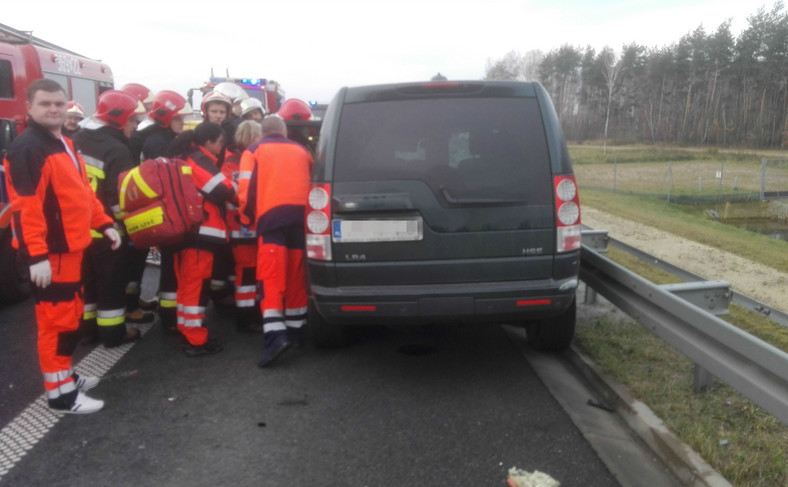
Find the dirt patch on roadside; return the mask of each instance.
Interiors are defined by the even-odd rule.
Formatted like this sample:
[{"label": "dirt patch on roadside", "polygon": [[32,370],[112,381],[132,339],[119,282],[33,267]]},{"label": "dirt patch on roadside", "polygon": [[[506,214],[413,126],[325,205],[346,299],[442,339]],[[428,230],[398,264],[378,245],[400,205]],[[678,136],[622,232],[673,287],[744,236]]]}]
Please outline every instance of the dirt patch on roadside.
[{"label": "dirt patch on roadside", "polygon": [[585,206],[582,211],[582,220],[585,225],[598,230],[608,230],[610,237],[617,239],[670,263],[676,265],[710,280],[723,280],[731,283],[734,290],[785,312],[788,308],[788,274],[772,268],[708,246],[684,239],[658,229],[625,219]]}]

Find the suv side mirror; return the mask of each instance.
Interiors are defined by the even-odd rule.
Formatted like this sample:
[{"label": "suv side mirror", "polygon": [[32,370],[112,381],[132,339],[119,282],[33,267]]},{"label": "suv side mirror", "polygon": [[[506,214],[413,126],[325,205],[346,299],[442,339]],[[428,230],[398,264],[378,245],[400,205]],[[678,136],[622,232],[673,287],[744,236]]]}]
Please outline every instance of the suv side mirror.
[{"label": "suv side mirror", "polygon": [[0,119],[0,157],[5,154],[10,144],[17,135],[15,122],[13,120],[5,119]]}]

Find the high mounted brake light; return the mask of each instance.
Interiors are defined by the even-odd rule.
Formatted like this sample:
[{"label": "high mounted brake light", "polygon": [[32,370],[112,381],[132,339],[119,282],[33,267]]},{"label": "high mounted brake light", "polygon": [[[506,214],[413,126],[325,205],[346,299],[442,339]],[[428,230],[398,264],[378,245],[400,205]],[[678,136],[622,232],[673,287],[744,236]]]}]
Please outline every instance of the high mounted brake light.
[{"label": "high mounted brake light", "polygon": [[421,85],[423,88],[434,89],[439,89],[456,88],[460,86],[459,82],[428,82],[430,83],[425,83]]},{"label": "high mounted brake light", "polygon": [[422,96],[445,94],[467,94],[479,92],[483,89],[484,84],[480,82],[439,81],[441,82],[429,82],[414,84],[403,85],[397,86],[397,91],[402,94],[414,96],[424,95]]},{"label": "high mounted brake light", "polygon": [[581,231],[580,205],[576,182],[574,176],[554,176],[556,220],[557,231],[556,232],[556,251],[559,253],[576,250],[580,248]]}]

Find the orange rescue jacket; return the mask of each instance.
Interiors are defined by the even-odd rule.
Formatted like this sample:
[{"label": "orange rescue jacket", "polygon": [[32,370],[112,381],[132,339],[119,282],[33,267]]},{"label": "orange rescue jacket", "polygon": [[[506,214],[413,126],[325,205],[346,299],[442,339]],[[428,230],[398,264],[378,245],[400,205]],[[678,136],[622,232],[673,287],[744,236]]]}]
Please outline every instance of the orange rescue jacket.
[{"label": "orange rescue jacket", "polygon": [[288,139],[280,134],[269,134],[251,146],[242,155],[239,176],[239,195],[241,224],[248,225],[253,222],[258,235],[270,230],[304,222],[304,215],[310,188],[310,174],[312,158],[308,151],[301,145]]},{"label": "orange rescue jacket", "polygon": [[18,248],[31,264],[46,260],[49,253],[65,253],[83,250],[89,246],[92,240],[90,230],[95,229],[102,233],[112,225],[112,221],[95,195],[89,183],[84,162],[75,149],[73,142],[65,137],[58,139],[46,128],[31,120],[26,129],[14,140],[5,156],[4,164],[8,180],[8,191],[13,209],[12,221]]},{"label": "orange rescue jacket", "polygon": [[227,229],[224,219],[224,209],[226,202],[237,202],[235,191],[231,181],[224,176],[217,166],[217,158],[201,147],[187,158],[187,162],[192,168],[192,175],[196,186],[203,197],[203,207],[206,217],[201,225],[196,237],[198,241],[221,243],[227,243]]}]

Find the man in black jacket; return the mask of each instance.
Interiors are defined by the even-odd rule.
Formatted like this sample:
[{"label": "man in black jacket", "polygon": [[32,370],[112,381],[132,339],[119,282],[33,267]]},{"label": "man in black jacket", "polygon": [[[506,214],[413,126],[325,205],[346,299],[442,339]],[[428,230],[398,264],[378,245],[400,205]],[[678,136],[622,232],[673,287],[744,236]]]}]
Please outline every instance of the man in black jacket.
[{"label": "man in black jacket", "polygon": [[153,123],[144,129],[136,132],[131,137],[132,154],[135,160],[142,161],[159,157],[170,157],[170,146],[175,137],[183,131],[184,123],[183,117],[193,113],[188,101],[177,93],[169,90],[163,90],[155,95],[148,115]]},{"label": "man in black jacket", "polygon": [[[118,179],[121,173],[132,169],[135,165],[128,144],[129,137],[134,131],[145,111],[141,103],[131,95],[121,91],[111,90],[105,92],[99,97],[97,111],[83,126],[83,130],[77,133],[77,144],[85,161],[92,188],[108,214],[115,222],[116,228],[123,229],[118,196]],[[83,276],[85,288],[85,306],[82,322],[83,333],[88,338],[96,335],[106,347],[112,347],[138,339],[141,333],[138,329],[126,327],[126,288],[128,281],[128,248],[124,245],[119,251],[111,252],[107,240],[101,235],[94,232],[92,242],[87,251],[83,263]]]}]

